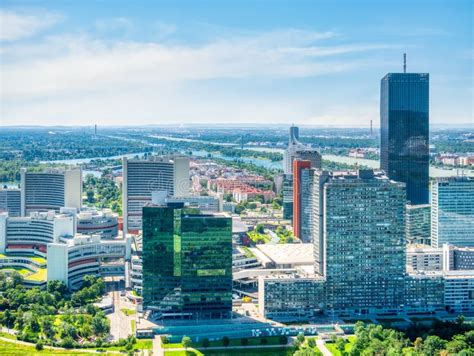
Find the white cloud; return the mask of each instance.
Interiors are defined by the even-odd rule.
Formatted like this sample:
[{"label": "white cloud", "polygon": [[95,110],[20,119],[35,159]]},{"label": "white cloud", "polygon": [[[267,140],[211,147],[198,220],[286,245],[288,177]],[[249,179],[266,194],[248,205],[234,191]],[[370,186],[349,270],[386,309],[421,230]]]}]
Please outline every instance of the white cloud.
[{"label": "white cloud", "polygon": [[[103,90],[119,87],[126,87],[151,83],[158,86],[165,86],[172,82],[232,78],[294,78],[336,73],[352,69],[361,65],[361,61],[356,59],[339,59],[332,57],[341,54],[366,52],[381,49],[394,48],[386,45],[352,45],[314,46],[313,42],[320,38],[327,38],[329,34],[323,34],[291,30],[287,33],[281,32],[268,33],[248,38],[239,37],[219,40],[198,46],[185,46],[165,44],[154,42],[143,43],[130,41],[109,43],[84,37],[80,38],[51,38],[40,46],[31,47],[34,56],[27,55],[29,47],[4,47],[2,55],[6,60],[0,65],[3,73],[2,86],[3,97],[30,95],[39,96],[69,92]],[[17,52],[22,53],[22,58],[18,58]]]},{"label": "white cloud", "polygon": [[[40,123],[45,124],[164,124],[172,122],[251,122],[270,123],[291,121],[305,123],[307,117],[314,124],[324,121],[332,122],[337,114],[349,123],[357,122],[364,111],[349,113],[326,108],[327,102],[313,111],[314,98],[302,95],[298,89],[281,94],[272,94],[281,81],[333,74],[380,65],[376,59],[370,59],[369,52],[394,49],[399,47],[374,44],[335,44],[331,41],[339,36],[332,32],[316,32],[290,29],[263,33],[224,35],[202,44],[180,45],[164,42],[108,41],[86,36],[51,36],[33,44],[14,43],[3,46],[2,51],[0,94],[3,100],[0,116],[3,125]],[[249,93],[233,87],[233,83],[249,83],[249,88],[254,81],[266,81],[264,91]],[[225,90],[214,87],[195,83],[225,83]],[[164,26],[160,30],[163,36],[169,35],[176,29]],[[117,25],[126,25],[122,20]]]},{"label": "white cloud", "polygon": [[54,13],[41,12],[37,13],[24,13],[1,9],[0,10],[0,40],[5,41],[13,41],[29,37],[54,25],[62,20],[62,16],[58,14]]}]

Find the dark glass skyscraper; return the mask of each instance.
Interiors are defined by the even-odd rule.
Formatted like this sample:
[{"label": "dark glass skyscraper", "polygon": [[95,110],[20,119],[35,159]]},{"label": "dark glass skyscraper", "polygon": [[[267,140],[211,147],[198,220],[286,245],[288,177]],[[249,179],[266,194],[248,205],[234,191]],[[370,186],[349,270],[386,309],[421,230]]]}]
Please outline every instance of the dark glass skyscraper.
[{"label": "dark glass skyscraper", "polygon": [[143,208],[143,246],[142,250],[143,268],[143,307],[155,310],[164,318],[205,319],[230,317],[232,306],[232,218],[221,215],[210,215],[198,214],[194,211],[168,206],[149,206]]},{"label": "dark glass skyscraper", "polygon": [[407,198],[413,205],[422,204],[427,204],[429,199],[429,77],[428,73],[389,73],[381,81],[381,99],[380,106],[381,128],[381,167],[390,179],[401,182],[406,183]]}]

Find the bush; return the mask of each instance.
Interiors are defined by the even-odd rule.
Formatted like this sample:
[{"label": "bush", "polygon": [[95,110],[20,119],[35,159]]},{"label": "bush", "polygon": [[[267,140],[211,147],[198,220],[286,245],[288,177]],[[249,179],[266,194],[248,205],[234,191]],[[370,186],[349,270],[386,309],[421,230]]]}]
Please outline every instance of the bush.
[{"label": "bush", "polygon": [[210,343],[209,339],[208,338],[204,338],[202,341],[202,346],[206,348],[209,347]]},{"label": "bush", "polygon": [[163,336],[162,339],[162,343],[165,344],[169,344],[170,341],[168,337],[167,336]]},{"label": "bush", "polygon": [[250,341],[246,338],[242,338],[241,341],[241,345],[244,346],[248,346],[249,342]]},{"label": "bush", "polygon": [[230,342],[229,338],[227,337],[223,337],[222,342],[224,344],[222,345],[226,347],[229,346]]},{"label": "bush", "polygon": [[60,343],[61,347],[66,348],[73,348],[74,346],[74,341],[70,336],[66,336]]},{"label": "bush", "polygon": [[38,341],[35,346],[35,348],[38,352],[39,351],[43,350],[44,347],[42,342],[40,341]]},{"label": "bush", "polygon": [[262,338],[260,341],[260,344],[263,345],[267,345],[268,344],[268,340],[266,338]]},{"label": "bush", "polygon": [[279,339],[279,344],[284,345],[286,345],[288,341],[287,337],[285,336],[280,336]]}]

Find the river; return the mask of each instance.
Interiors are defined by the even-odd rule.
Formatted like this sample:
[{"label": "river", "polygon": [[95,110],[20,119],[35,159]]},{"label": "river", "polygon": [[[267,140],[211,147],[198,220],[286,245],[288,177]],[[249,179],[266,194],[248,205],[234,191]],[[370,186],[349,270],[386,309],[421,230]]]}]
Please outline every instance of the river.
[{"label": "river", "polygon": [[[211,153],[211,157],[218,158],[230,161],[234,161],[239,160],[247,163],[251,163],[266,168],[271,168],[282,169],[282,161],[271,161],[263,158],[245,157],[237,158],[214,153]],[[379,169],[379,160],[374,160],[364,159],[344,156],[330,155],[323,155],[322,159],[340,163],[344,163],[352,165],[356,164],[376,169]],[[474,177],[474,170],[470,169],[444,169],[431,166],[430,169],[430,177],[447,177],[461,175]],[[137,156],[141,157],[146,153],[142,152],[108,157],[100,157],[51,161],[49,162],[58,163],[71,164],[73,165],[87,163],[95,159],[113,159],[120,158],[124,156],[130,158]],[[238,146],[238,144],[214,142],[159,135],[151,135],[150,137],[172,141],[194,142],[214,145],[229,146]],[[274,152],[283,153],[284,149],[258,146],[244,146],[245,149],[260,152]],[[197,157],[208,157],[208,151],[193,151],[193,155]],[[45,160],[41,163],[47,163]]]}]

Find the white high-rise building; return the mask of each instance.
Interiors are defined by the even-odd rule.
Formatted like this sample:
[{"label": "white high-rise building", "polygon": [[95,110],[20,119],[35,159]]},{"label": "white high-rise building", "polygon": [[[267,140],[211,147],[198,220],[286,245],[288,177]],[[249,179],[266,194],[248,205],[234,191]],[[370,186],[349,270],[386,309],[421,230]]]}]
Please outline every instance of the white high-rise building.
[{"label": "white high-rise building", "polygon": [[284,152],[284,158],[283,163],[284,173],[288,174],[292,174],[292,168],[293,160],[297,158],[303,160],[307,160],[311,161],[311,168],[321,168],[321,156],[319,152],[315,149],[309,146],[304,144],[299,141],[299,128],[295,126],[290,126],[290,132],[288,148]]},{"label": "white high-rise building", "polygon": [[466,177],[451,177],[449,178],[439,178],[432,182],[431,189],[431,243],[433,247],[440,247],[446,243],[456,246],[463,247],[474,247],[474,179]]},{"label": "white high-rise building", "polygon": [[189,158],[182,156],[155,156],[145,160],[128,160],[125,156],[123,159],[123,192],[122,196],[123,228],[124,234],[131,231],[137,232],[142,229],[142,208],[148,203],[152,201],[152,192],[164,191],[170,196],[179,197],[188,195],[190,186],[189,181]]},{"label": "white high-rise building", "polygon": [[11,188],[5,189],[0,188],[0,212],[8,212],[9,216],[14,217],[21,216],[21,193],[20,189]]},{"label": "white high-rise building", "polygon": [[47,211],[54,210],[58,212],[61,207],[68,207],[80,209],[82,205],[82,172],[81,168],[67,169],[68,170],[58,169],[51,169],[41,172],[28,172],[25,168],[21,168],[21,216],[27,216],[30,212],[37,211]]}]

